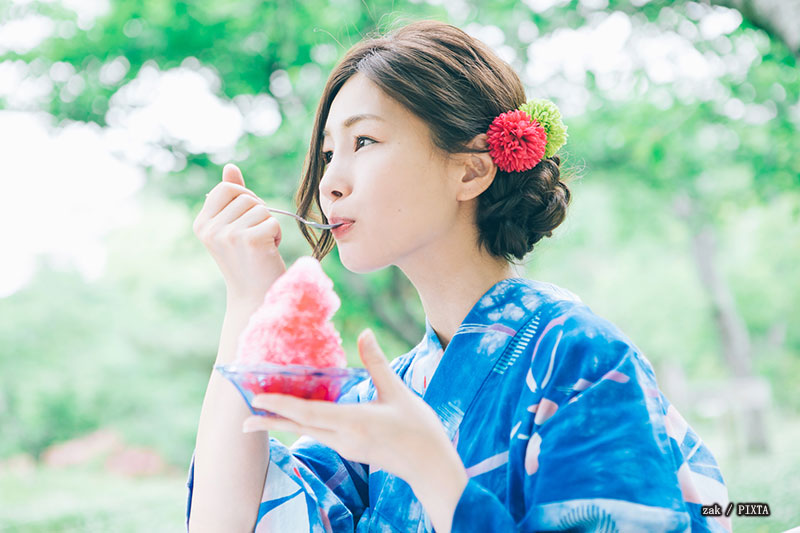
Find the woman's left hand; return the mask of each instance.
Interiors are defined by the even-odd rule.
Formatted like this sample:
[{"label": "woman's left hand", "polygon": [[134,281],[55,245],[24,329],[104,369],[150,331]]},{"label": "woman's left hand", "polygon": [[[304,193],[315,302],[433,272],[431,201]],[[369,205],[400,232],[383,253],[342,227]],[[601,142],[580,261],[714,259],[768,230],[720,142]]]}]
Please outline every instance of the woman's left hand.
[{"label": "woman's left hand", "polygon": [[411,390],[391,368],[371,330],[365,330],[358,338],[359,353],[376,387],[377,400],[358,404],[338,404],[326,401],[305,400],[288,395],[274,394],[255,395],[252,405],[277,414],[284,418],[253,416],[246,419],[243,427],[245,431],[282,430],[309,436],[334,450],[345,459],[370,465],[371,470],[381,469],[406,480],[417,493],[421,485],[431,485],[432,474],[445,468],[450,475],[464,468],[438,417],[431,407]]}]

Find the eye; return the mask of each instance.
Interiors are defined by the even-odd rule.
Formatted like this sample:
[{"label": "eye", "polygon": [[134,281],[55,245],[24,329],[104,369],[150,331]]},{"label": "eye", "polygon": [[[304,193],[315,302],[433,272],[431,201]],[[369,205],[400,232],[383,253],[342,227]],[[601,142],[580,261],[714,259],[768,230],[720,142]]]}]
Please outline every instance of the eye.
[{"label": "eye", "polygon": [[[362,141],[368,141],[373,143],[377,142],[375,140],[368,137],[362,136],[358,136],[355,138],[356,142],[356,151],[363,146]],[[333,151],[322,151],[322,157],[325,164],[330,164],[332,160],[333,156]]]},{"label": "eye", "polygon": [[369,141],[374,143],[375,141],[373,139],[363,136],[357,136],[356,139],[356,149],[357,149],[363,146],[360,143],[360,141],[365,140]]}]

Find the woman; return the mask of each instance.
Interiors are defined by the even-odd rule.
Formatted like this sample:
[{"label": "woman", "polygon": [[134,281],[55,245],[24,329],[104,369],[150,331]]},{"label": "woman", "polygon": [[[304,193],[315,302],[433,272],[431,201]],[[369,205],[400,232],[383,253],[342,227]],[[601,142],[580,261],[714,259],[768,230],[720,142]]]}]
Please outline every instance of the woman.
[{"label": "woman", "polygon": [[[593,314],[576,296],[551,284],[517,277],[513,265],[562,222],[571,196],[554,153],[565,138],[557,109],[546,102],[527,101],[520,78],[484,44],[448,24],[424,20],[354,45],[331,74],[320,102],[298,199],[299,214],[309,216],[316,205],[328,221],[345,223],[318,238],[305,233],[319,259],[337,245],[341,262],[352,272],[368,272],[395,264],[417,288],[426,316],[426,334],[414,349],[388,364],[370,331],[359,336],[359,352],[371,376],[355,393],[358,404],[341,405],[263,394],[255,404],[283,415],[283,419],[252,418],[233,387],[212,374],[202,410],[190,483],[190,530],[326,531],[526,531],[574,529],[612,531],[726,531],[730,522],[703,516],[700,505],[727,502],[726,488],[712,455],[657,388],[652,369],[635,345],[611,323]],[[286,269],[278,251],[280,228],[234,167],[229,165],[195,221],[195,231],[218,262],[228,288],[228,307],[216,362],[231,361],[237,336],[273,281]],[[289,449],[267,435],[269,429],[290,430],[304,435]]]}]

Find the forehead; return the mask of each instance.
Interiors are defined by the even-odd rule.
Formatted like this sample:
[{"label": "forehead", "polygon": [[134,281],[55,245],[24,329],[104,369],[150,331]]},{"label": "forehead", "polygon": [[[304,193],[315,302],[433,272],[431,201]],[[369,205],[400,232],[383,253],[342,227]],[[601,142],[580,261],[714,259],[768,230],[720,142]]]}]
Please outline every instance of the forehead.
[{"label": "forehead", "polygon": [[337,93],[331,105],[323,132],[323,136],[327,137],[332,133],[346,128],[353,124],[358,119],[398,124],[403,120],[407,120],[409,113],[397,102],[388,96],[374,83],[362,74],[358,73],[349,78]]}]

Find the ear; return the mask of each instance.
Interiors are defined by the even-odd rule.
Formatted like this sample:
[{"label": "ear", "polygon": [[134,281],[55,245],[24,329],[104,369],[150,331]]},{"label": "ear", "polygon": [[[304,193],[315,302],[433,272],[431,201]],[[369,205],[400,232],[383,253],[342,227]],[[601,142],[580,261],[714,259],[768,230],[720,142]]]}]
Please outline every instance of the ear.
[{"label": "ear", "polygon": [[[465,153],[459,154],[459,170],[461,174],[456,199],[460,201],[467,201],[476,198],[490,186],[496,175],[497,167],[488,152],[480,153]],[[488,150],[487,135],[483,133],[476,136],[468,144],[469,148]]]}]

